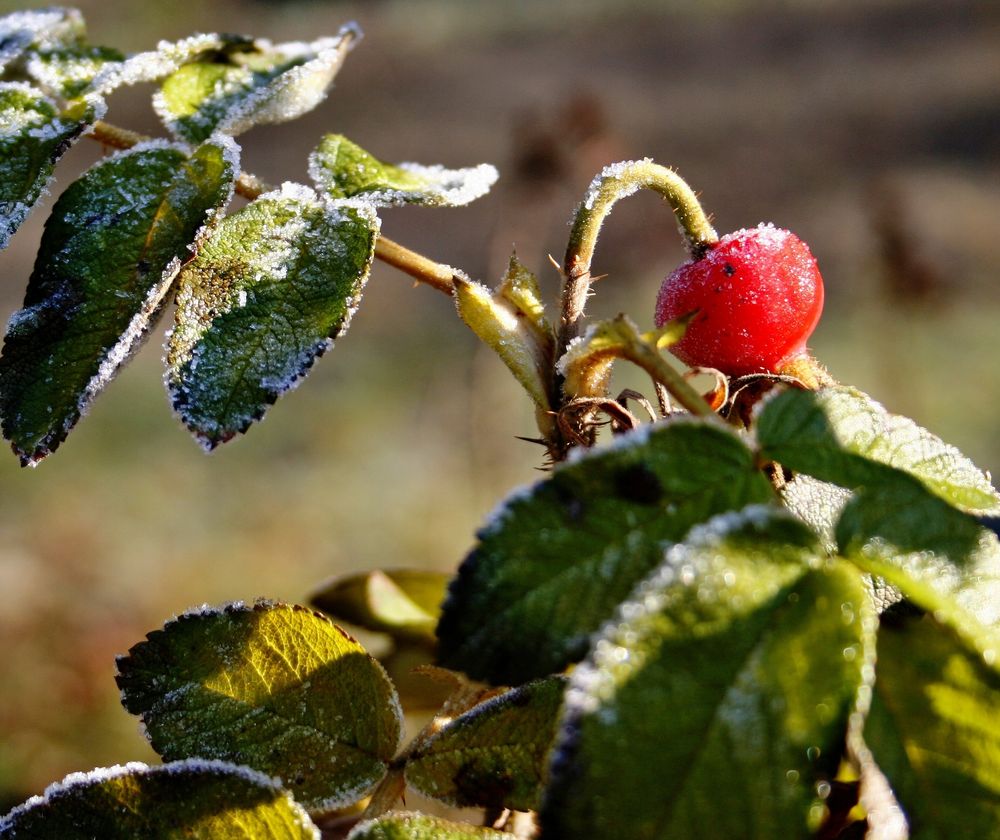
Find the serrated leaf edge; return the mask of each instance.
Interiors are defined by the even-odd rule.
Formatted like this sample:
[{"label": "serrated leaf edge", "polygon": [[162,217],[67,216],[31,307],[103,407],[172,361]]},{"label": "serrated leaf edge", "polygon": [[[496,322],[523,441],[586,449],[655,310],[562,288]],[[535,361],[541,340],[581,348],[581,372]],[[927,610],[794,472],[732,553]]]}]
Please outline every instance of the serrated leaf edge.
[{"label": "serrated leaf edge", "polygon": [[[397,723],[397,739],[392,752],[398,752],[404,736],[404,714],[395,685],[382,664],[367,652],[356,638],[321,612],[306,606],[259,598],[251,605],[239,599],[219,606],[204,604],[173,617],[164,623],[161,629],[152,633],[168,631],[172,627],[188,621],[220,616],[261,612],[283,611],[304,613],[320,620],[331,627],[348,641],[359,646],[390,689],[388,707]],[[313,813],[324,813],[353,804],[378,785],[380,779],[371,784],[365,783],[343,789],[338,794],[319,801],[313,809]],[[153,747],[153,738],[148,729],[147,716],[152,710],[137,714],[143,735]],[[116,678],[124,675],[120,667],[122,662],[130,658],[131,652],[115,656]],[[120,700],[124,708],[129,712],[125,690],[120,688]],[[151,634],[147,634],[145,640],[133,647],[149,642]],[[389,763],[385,760],[379,759],[384,765],[387,773]],[[274,776],[274,780],[280,787],[281,779]],[[211,760],[223,764],[230,764],[224,761]],[[255,774],[261,771],[252,770]]]},{"label": "serrated leaf edge", "polygon": [[282,786],[280,780],[246,766],[213,759],[191,758],[155,766],[150,766],[141,762],[129,762],[123,765],[97,768],[90,771],[70,773],[61,780],[48,786],[41,795],[33,796],[0,818],[0,834],[8,830],[18,816],[40,806],[48,804],[51,800],[79,788],[126,776],[161,775],[180,774],[189,771],[215,774],[240,778],[270,790],[285,799],[300,822],[301,826],[309,831],[316,840],[320,840],[321,834],[304,810]]}]

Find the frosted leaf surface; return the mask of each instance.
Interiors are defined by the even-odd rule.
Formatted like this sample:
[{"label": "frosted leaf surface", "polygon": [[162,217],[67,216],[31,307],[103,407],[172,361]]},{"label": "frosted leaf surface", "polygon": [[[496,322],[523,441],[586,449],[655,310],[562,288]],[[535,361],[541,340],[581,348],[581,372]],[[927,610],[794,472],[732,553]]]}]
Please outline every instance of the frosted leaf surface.
[{"label": "frosted leaf surface", "polygon": [[4,433],[24,463],[35,463],[60,445],[90,403],[143,341],[198,230],[229,198],[238,168],[231,139],[199,146],[190,156],[183,148],[156,141],[107,158],[92,167],[60,196],[45,227],[38,259],[28,285],[23,308],[11,317],[0,362],[0,414]]},{"label": "frosted leaf surface", "polygon": [[360,198],[376,206],[398,206],[408,204],[435,206],[459,206],[467,204],[487,193],[498,178],[497,169],[487,164],[459,169],[449,169],[439,166],[425,166],[413,163],[389,164],[379,160],[342,135],[327,133],[309,159],[309,173],[318,188],[333,198]]},{"label": "frosted leaf surface", "polygon": [[405,769],[406,782],[425,795],[458,807],[477,806],[527,811],[538,809],[545,779],[547,758],[554,741],[566,680],[560,676],[553,676],[518,687],[485,701],[446,723],[409,757]]},{"label": "frosted leaf surface", "polygon": [[837,774],[849,717],[856,709],[873,656],[874,621],[859,573],[847,564],[819,565],[816,537],[790,515],[760,507],[720,516],[692,530],[686,541],[667,550],[663,564],[633,592],[593,641],[589,658],[572,672],[541,815],[543,837],[619,836],[647,840],[669,837],[729,838],[738,837],[810,838],[823,811],[815,786]]},{"label": "frosted leaf surface", "polygon": [[968,638],[977,638],[986,633],[993,636],[992,646],[1000,647],[1000,542],[995,534],[981,526],[974,517],[951,507],[906,474],[897,473],[858,490],[845,507],[836,528],[836,537],[842,554],[867,571],[880,577]]},{"label": "frosted leaf surface", "polygon": [[1000,824],[1000,683],[995,648],[985,653],[971,648],[931,616],[902,615],[886,617],[879,631],[877,668],[871,708],[864,725],[865,761],[874,761],[890,782],[909,824],[911,838],[994,837]]},{"label": "frosted leaf surface", "polygon": [[82,15],[74,9],[53,7],[48,9],[16,12],[0,18],[0,72],[17,62],[30,50],[46,50],[79,43],[86,31]]},{"label": "frosted leaf surface", "polygon": [[348,836],[348,840],[518,840],[514,834],[468,824],[450,821],[440,818],[413,812],[391,812],[374,819],[360,822],[353,828]]},{"label": "frosted leaf surface", "polygon": [[148,840],[244,840],[248,837],[267,837],[276,840],[319,840],[320,834],[305,811],[271,778],[249,769],[217,761],[193,760],[152,767],[137,763],[72,774],[0,818],[0,836],[6,840],[91,840],[95,838],[142,838]]},{"label": "frosted leaf surface", "polygon": [[154,106],[167,128],[179,138],[192,142],[200,141],[216,130],[232,135],[242,133],[255,125],[289,121],[313,109],[324,99],[347,54],[361,34],[355,27],[346,27],[335,37],[321,39],[311,43],[290,43],[274,45],[265,40],[234,43],[202,60],[186,64],[170,74],[154,98]]},{"label": "frosted leaf surface", "polygon": [[125,55],[112,48],[78,45],[54,47],[33,52],[27,63],[28,73],[39,85],[52,95],[64,99],[71,99],[86,93],[94,80],[99,74],[125,61]]},{"label": "frosted leaf surface", "polygon": [[305,187],[287,184],[280,190],[264,195],[226,219],[199,243],[199,253],[180,273],[175,327],[168,342],[167,381],[173,404],[187,426],[208,449],[246,430],[277,398],[295,384],[346,328],[358,303],[371,266],[379,223],[370,207],[330,206]]},{"label": "frosted leaf surface", "polygon": [[449,590],[438,629],[440,664],[498,684],[515,684],[561,670],[587,653],[590,638],[638,582],[660,563],[665,547],[684,538],[690,527],[715,514],[774,499],[770,484],[754,464],[753,454],[736,434],[716,424],[685,419],[644,427],[553,471],[549,478],[511,497],[479,532],[479,544],[464,560]]},{"label": "frosted leaf surface", "polygon": [[971,513],[1000,513],[1000,497],[985,474],[957,450],[907,418],[891,414],[864,393],[848,387],[833,387],[814,392],[787,391],[766,402],[757,425],[757,435],[766,455],[790,468],[850,488],[866,482],[879,471],[871,469],[872,463],[893,467],[913,475],[931,491],[956,507]]},{"label": "frosted leaf surface", "polygon": [[117,680],[125,709],[140,716],[154,749],[166,760],[198,756],[244,764],[278,779],[310,812],[325,812],[358,801],[380,781],[397,748],[401,733],[401,712],[393,686],[381,667],[355,640],[320,614],[301,607],[260,603],[252,607],[240,604],[182,615],[119,658]]},{"label": "frosted leaf surface", "polygon": [[435,638],[434,632],[451,575],[428,570],[398,569],[340,576],[323,585],[310,599],[311,604],[331,617],[374,631],[387,633],[398,639],[433,642]]},{"label": "frosted leaf surface", "polygon": [[103,104],[96,101],[79,101],[71,104],[63,111],[40,90],[21,82],[0,82],[0,249],[4,248],[45,190],[52,176],[55,163],[73,143],[103,112]]},{"label": "frosted leaf surface", "polygon": [[[92,80],[91,90],[103,95],[109,94],[118,87],[155,81],[169,75],[185,65],[210,53],[223,50],[235,43],[242,44],[245,40],[230,36],[211,34],[197,34],[175,42],[161,41],[155,50],[141,52],[129,57],[124,62],[107,64]],[[212,133],[208,132],[203,140]]]}]

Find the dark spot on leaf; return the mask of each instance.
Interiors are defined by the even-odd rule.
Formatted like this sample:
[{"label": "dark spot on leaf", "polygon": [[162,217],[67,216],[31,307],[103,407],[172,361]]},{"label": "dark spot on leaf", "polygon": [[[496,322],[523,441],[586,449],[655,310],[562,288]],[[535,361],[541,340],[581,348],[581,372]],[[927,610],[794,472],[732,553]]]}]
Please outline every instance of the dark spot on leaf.
[{"label": "dark spot on leaf", "polygon": [[615,478],[615,485],[616,493],[623,499],[639,504],[654,505],[660,502],[664,494],[663,486],[656,474],[643,464],[639,463],[630,466],[618,472]]},{"label": "dark spot on leaf", "polygon": [[504,807],[508,796],[514,789],[516,783],[508,770],[490,769],[473,760],[462,765],[456,772],[453,780],[455,785],[457,803],[461,806]]},{"label": "dark spot on leaf", "polygon": [[560,482],[553,482],[551,486],[558,502],[562,507],[568,519],[572,522],[578,522],[584,517],[585,506],[582,500],[576,495],[573,487],[566,483]]}]

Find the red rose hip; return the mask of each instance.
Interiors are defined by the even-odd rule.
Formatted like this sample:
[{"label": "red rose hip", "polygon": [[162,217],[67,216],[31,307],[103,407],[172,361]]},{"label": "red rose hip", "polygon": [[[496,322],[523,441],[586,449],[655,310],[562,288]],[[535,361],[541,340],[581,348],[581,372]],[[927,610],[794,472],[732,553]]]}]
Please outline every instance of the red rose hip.
[{"label": "red rose hip", "polygon": [[716,368],[731,377],[762,372],[779,373],[789,362],[806,355],[806,342],[820,318],[824,297],[822,280],[815,259],[804,242],[788,231],[766,224],[728,234],[709,247],[703,256],[682,265],[666,278],[658,294],[655,317],[657,326],[698,309],[683,339],[669,349],[688,366]]}]

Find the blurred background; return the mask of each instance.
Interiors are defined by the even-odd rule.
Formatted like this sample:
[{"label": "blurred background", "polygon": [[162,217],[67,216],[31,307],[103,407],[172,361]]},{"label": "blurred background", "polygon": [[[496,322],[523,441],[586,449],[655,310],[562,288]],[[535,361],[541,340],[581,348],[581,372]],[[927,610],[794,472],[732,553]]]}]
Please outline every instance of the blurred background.
[{"label": "blurred background", "polygon": [[[999,469],[1000,343],[1000,3],[945,0],[712,0],[705,2],[522,0],[500,3],[424,0],[275,2],[86,0],[80,3],[94,42],[134,52],[199,31],[236,32],[279,39],[311,39],[355,18],[367,32],[322,107],[294,124],[256,129],[244,137],[244,167],[271,182],[306,179],[306,156],[323,131],[343,132],[381,158],[462,166],[488,160],[502,171],[497,189],[466,210],[388,210],[382,225],[387,236],[493,284],[513,249],[538,274],[554,307],[559,282],[545,255],[563,255],[569,215],[596,171],[614,160],[648,156],[676,168],[700,194],[722,232],[771,220],[808,240],[825,276],[829,304],[811,346],[839,380],[857,385],[961,448],[985,469]],[[161,380],[162,329],[105,393],[58,453],[33,471],[20,469],[13,454],[0,458],[0,812],[70,771],[154,757],[119,704],[113,659],[172,615],[195,605],[261,596],[300,601],[325,577],[345,571],[405,565],[452,570],[472,543],[474,528],[507,490],[539,477],[540,450],[514,437],[534,433],[530,406],[504,368],[458,321],[448,299],[376,264],[364,304],[336,348],[245,437],[206,457],[171,415]],[[648,329],[658,284],[685,257],[669,211],[650,194],[620,204],[605,229],[593,268],[605,274],[589,311],[606,317],[623,310]],[[37,209],[0,261],[0,319],[19,307],[50,200]],[[108,120],[150,134],[158,131],[146,86],[114,95]],[[83,141],[63,159],[55,193],[101,154],[96,144]],[[0,13],[47,4],[0,0]]]}]

